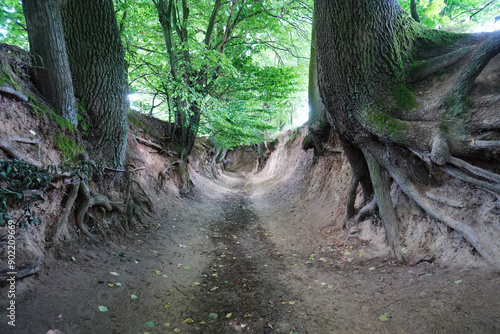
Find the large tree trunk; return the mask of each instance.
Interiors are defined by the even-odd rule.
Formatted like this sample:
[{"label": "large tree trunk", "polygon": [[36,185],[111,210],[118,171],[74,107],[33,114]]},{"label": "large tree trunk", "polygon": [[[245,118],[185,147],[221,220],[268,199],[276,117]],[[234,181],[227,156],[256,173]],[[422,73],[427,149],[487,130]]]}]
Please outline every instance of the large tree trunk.
[{"label": "large tree trunk", "polygon": [[308,90],[309,112],[308,126],[309,132],[302,143],[303,149],[307,150],[313,147],[314,151],[314,161],[323,154],[324,148],[322,143],[329,135],[331,131],[331,127],[328,122],[326,109],[320,97],[317,72],[316,49],[316,33],[314,23],[315,20],[313,16],[313,24],[311,36],[310,62],[309,67],[309,81]]},{"label": "large tree trunk", "polygon": [[59,0],[23,0],[23,10],[26,21],[30,46],[30,50],[34,57],[36,70],[36,85],[38,89],[54,106],[61,115],[75,126],[78,124],[77,115],[77,111],[74,94],[73,86],[64,37],[64,33],[59,4]]},{"label": "large tree trunk", "polygon": [[[433,171],[449,175],[474,186],[492,199],[492,207],[499,207],[500,179],[498,172],[498,155],[500,144],[500,95],[497,90],[499,78],[490,76],[493,94],[476,89],[473,95],[474,82],[492,59],[498,64],[500,60],[496,56],[500,51],[500,33],[468,36],[425,29],[403,11],[396,0],[355,0],[351,1],[315,0],[316,55],[319,92],[326,111],[327,119],[343,144],[353,170],[353,175],[345,223],[354,215],[354,200],[358,183],[362,184],[365,200],[374,192],[389,243],[401,261],[406,261],[400,250],[401,245],[397,220],[389,193],[389,182],[386,171],[402,190],[429,215],[461,233],[488,262],[500,267],[499,251],[500,219],[497,215],[493,221],[465,220],[461,211],[442,206],[455,195],[448,186],[433,183]],[[439,75],[445,68],[455,83],[450,90],[449,81],[441,80],[442,85],[429,90],[426,78]],[[444,195],[436,196],[431,193],[434,188]],[[479,163],[482,167],[474,166],[471,162]]]},{"label": "large tree trunk", "polygon": [[90,126],[88,136],[91,151],[95,154],[97,159],[104,161],[116,167],[122,166],[125,158],[126,142],[128,128],[127,121],[127,113],[129,108],[127,76],[123,50],[113,6],[113,0],[73,0],[62,2],[62,9],[67,47],[76,95],[88,117],[88,121]]}]

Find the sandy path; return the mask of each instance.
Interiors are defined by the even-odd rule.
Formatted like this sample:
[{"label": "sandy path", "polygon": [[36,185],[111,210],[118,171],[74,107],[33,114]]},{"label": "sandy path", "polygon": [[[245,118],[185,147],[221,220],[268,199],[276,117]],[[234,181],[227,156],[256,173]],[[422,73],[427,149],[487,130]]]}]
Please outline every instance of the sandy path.
[{"label": "sandy path", "polygon": [[[272,183],[257,184],[245,173],[230,173],[230,177],[215,185],[205,179],[199,198],[181,199],[174,205],[160,205],[157,217],[125,246],[113,244],[83,247],[78,246],[57,250],[64,261],[48,261],[44,275],[28,283],[24,293],[18,299],[17,328],[7,328],[2,320],[0,333],[44,333],[56,329],[68,334],[79,333],[285,333],[496,333],[500,332],[500,276],[494,273],[448,270],[424,263],[412,268],[406,268],[382,259],[347,261],[333,249],[320,257],[311,257],[311,245],[300,239],[299,224],[289,208],[300,199],[300,192],[278,200],[273,192]],[[377,317],[390,312],[390,320],[382,322]],[[108,307],[108,312],[98,311],[100,305]],[[67,260],[73,255],[78,261]]]}]

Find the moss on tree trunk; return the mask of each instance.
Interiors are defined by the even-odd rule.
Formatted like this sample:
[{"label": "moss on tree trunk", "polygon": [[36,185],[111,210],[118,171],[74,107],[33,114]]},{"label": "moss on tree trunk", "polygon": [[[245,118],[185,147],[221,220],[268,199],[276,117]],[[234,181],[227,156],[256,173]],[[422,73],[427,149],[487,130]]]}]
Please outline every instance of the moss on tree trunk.
[{"label": "moss on tree trunk", "polygon": [[[500,52],[499,33],[469,36],[425,29],[403,11],[396,0],[373,1],[369,0],[354,0],[349,2],[316,0],[315,11],[317,81],[321,98],[326,110],[327,119],[342,143],[353,170],[345,223],[355,214],[354,202],[357,186],[368,168],[371,176],[365,178],[363,189],[365,199],[370,196],[373,189],[385,229],[388,243],[392,246],[399,260],[406,260],[400,251],[401,245],[397,222],[389,192],[390,178],[412,199],[432,217],[461,232],[484,258],[500,268],[500,260],[493,255],[498,249],[496,239],[500,237],[498,230],[494,236],[479,222],[469,223],[448,217],[439,198],[429,199],[420,190],[423,185],[434,187],[431,172],[436,168],[462,181],[494,193],[498,199],[500,191],[500,175],[483,167],[498,164],[498,150],[500,146],[500,115],[496,111],[500,105],[500,94],[481,98],[477,104],[469,94],[476,79],[490,61]],[[427,92],[426,103],[420,103],[413,88],[426,89],[422,80],[444,69],[452,71],[457,79],[452,88]],[[482,161],[481,168],[462,159]],[[452,191],[445,196],[454,197]]]}]

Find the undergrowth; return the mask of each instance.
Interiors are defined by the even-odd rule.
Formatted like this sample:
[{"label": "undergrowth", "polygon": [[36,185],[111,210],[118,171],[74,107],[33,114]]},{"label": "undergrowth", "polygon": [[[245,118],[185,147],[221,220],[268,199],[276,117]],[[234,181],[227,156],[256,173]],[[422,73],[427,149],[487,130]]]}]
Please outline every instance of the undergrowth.
[{"label": "undergrowth", "polygon": [[40,223],[40,219],[32,214],[32,210],[34,203],[44,200],[43,196],[37,193],[33,194],[27,198],[25,191],[34,189],[44,191],[52,180],[56,167],[52,166],[44,167],[39,167],[26,163],[24,160],[15,160],[8,160],[0,161],[0,226],[4,226],[12,217],[8,208],[23,205],[23,214],[15,220],[18,225],[27,226],[32,224],[36,225]]}]

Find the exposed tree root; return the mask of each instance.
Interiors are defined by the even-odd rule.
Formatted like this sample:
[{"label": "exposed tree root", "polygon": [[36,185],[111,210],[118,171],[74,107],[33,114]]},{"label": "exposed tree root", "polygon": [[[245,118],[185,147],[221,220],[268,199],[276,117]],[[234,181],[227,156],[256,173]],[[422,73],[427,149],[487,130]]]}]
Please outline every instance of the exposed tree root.
[{"label": "exposed tree root", "polygon": [[374,199],[360,209],[358,213],[356,214],[355,219],[356,222],[359,222],[366,217],[375,213],[378,208],[376,198],[372,198]]},{"label": "exposed tree root", "polygon": [[484,179],[494,183],[500,184],[500,175],[493,173],[481,168],[479,168],[464,161],[460,159],[454,157],[450,157],[449,162],[451,164],[455,166],[463,169],[476,176]]},{"label": "exposed tree root", "polygon": [[6,96],[10,98],[14,97],[19,100],[25,102],[29,101],[28,100],[28,96],[27,98],[25,95],[18,91],[10,87],[4,86],[0,86],[0,94]]},{"label": "exposed tree root", "polygon": [[[395,20],[385,22],[387,11],[377,2],[365,2],[373,7],[369,19],[376,26],[378,21],[387,23],[378,25],[379,36],[372,45],[359,47],[343,35],[331,33],[343,28],[333,17],[352,18],[351,24],[356,24],[357,17],[352,15],[352,8],[336,2],[320,1],[315,3],[317,41],[316,46],[318,67],[311,77],[317,74],[317,82],[311,80],[311,89],[317,83],[325,110],[321,112],[341,140],[353,171],[343,226],[353,216],[357,187],[362,179],[359,174],[360,162],[367,161],[378,207],[386,232],[387,241],[400,261],[405,260],[400,251],[398,224],[390,194],[388,173],[405,194],[430,216],[457,231],[491,264],[500,267],[499,220],[480,222],[473,221],[474,215],[467,216],[470,221],[460,221],[465,217],[462,204],[450,197],[450,189],[442,187],[443,195],[437,196],[429,191],[437,186],[432,180],[432,168],[436,167],[455,178],[496,195],[500,194],[500,175],[460,159],[466,157],[483,161],[497,161],[500,153],[500,139],[497,134],[500,129],[498,82],[494,66],[488,66],[489,70],[474,87],[476,80],[491,61],[497,65],[500,52],[500,33],[460,36],[454,34],[455,46],[448,48],[438,39],[451,37],[450,33],[432,32],[439,37],[431,41],[426,32],[414,34],[414,22],[402,17],[400,28],[404,33],[397,32]],[[430,85],[420,81],[446,68],[450,68],[447,77],[456,78],[450,90],[444,76],[437,82],[432,82],[433,89],[420,98],[415,98],[410,90],[421,89]],[[387,44],[387,35],[395,39],[394,45],[413,38],[414,48],[407,52],[397,48],[387,52],[379,52],[378,46]],[[455,50],[439,57],[417,62],[412,68],[404,68],[404,63],[416,55],[425,58],[431,54],[439,54],[451,49]],[[396,96],[393,86],[400,86],[407,93]],[[362,158],[355,157],[356,150],[362,150]],[[385,61],[391,63],[390,67],[379,66]],[[364,69],[369,76],[359,73],[359,67]],[[483,209],[495,208],[492,203]],[[468,46],[457,49],[465,42]],[[402,80],[401,73],[408,76]],[[401,100],[414,103],[403,104]],[[389,61],[387,54],[394,56]],[[363,195],[370,193],[363,190]]]},{"label": "exposed tree root", "polygon": [[475,80],[493,57],[500,53],[500,32],[496,32],[479,47],[461,73],[459,77],[450,91],[447,98],[453,102],[457,103],[464,99],[470,91],[471,87]]},{"label": "exposed tree root", "polygon": [[90,239],[95,242],[97,242],[96,237],[88,231],[83,222],[85,214],[91,205],[91,200],[90,191],[88,187],[85,182],[81,182],[80,184],[78,198],[78,208],[76,214],[76,223],[79,229]]},{"label": "exposed tree root", "polygon": [[413,83],[420,81],[434,74],[455,64],[469,54],[476,46],[468,46],[449,53],[442,56],[436,57],[426,61],[421,61],[424,65],[421,70],[413,74],[408,80],[408,82]]},{"label": "exposed tree root", "polygon": [[134,173],[138,171],[145,170],[146,170],[146,167],[139,167],[135,168],[129,172]]},{"label": "exposed tree root", "polygon": [[[30,266],[27,267],[23,269],[17,270],[16,278],[18,279],[31,275],[38,273],[42,268],[43,270],[43,257],[41,257],[34,263]],[[5,283],[5,278],[12,276],[12,274],[7,274],[13,270],[9,269],[3,269],[1,270],[0,271],[0,277]]]},{"label": "exposed tree root", "polygon": [[390,192],[390,181],[384,170],[374,158],[369,153],[365,155],[373,184],[376,199],[377,199],[380,215],[383,221],[384,228],[386,233],[386,240],[391,247],[392,247],[399,262],[403,263],[407,263],[407,258],[401,251],[401,240],[399,235],[398,220],[394,208]]},{"label": "exposed tree root", "polygon": [[477,186],[482,188],[491,190],[495,192],[500,193],[500,184],[490,183],[492,182],[482,180],[469,174],[462,171],[457,168],[450,166],[442,166],[441,168],[449,174],[461,180],[466,182]]},{"label": "exposed tree root", "polygon": [[184,163],[183,160],[177,160],[169,165],[169,166],[159,173],[159,178],[161,182],[161,184],[163,184],[163,180],[166,179],[166,176],[172,177],[171,176],[169,173],[171,168],[177,165],[183,164]]},{"label": "exposed tree root", "polygon": [[57,225],[55,233],[53,237],[52,238],[53,241],[57,241],[60,237],[61,231],[63,226],[66,224],[73,207],[73,206],[78,195],[78,193],[81,181],[80,179],[77,179],[70,183],[71,189],[71,191],[66,202],[66,207]]},{"label": "exposed tree root", "polygon": [[150,211],[148,212],[153,212],[154,208],[153,203],[145,191],[142,186],[137,180],[133,179],[132,180],[139,188],[141,192],[139,193],[134,191],[132,194],[132,199],[133,197],[134,202],[141,206],[144,205]]},{"label": "exposed tree root", "polygon": [[78,227],[82,232],[86,236],[90,239],[95,242],[97,241],[96,237],[91,233],[88,230],[83,223],[85,215],[90,208],[94,206],[98,206],[103,208],[106,212],[117,211],[123,213],[118,203],[109,201],[107,197],[96,193],[90,190],[88,186],[85,182],[80,182],[77,201],[78,205],[78,208],[76,212],[76,223]]},{"label": "exposed tree root", "polygon": [[142,144],[158,149],[160,152],[164,150],[163,149],[161,145],[155,143],[145,139],[139,137],[134,135],[132,135],[136,140]]},{"label": "exposed tree root", "polygon": [[[141,220],[141,211],[143,214],[147,212],[141,208],[145,206],[151,214],[154,210],[153,203],[139,182],[131,177],[130,172],[126,172],[127,181],[126,196],[124,204],[125,209],[124,211],[127,229],[131,227],[131,223],[135,217]],[[135,191],[132,184],[136,184],[140,191]]]},{"label": "exposed tree root", "polygon": [[131,197],[132,183],[132,179],[129,171],[127,169],[125,173],[127,181],[126,194],[124,205],[125,205],[125,212],[126,226],[125,226],[127,229],[130,228],[133,217],[133,214],[131,204]]},{"label": "exposed tree root", "polygon": [[223,148],[221,147],[217,147],[215,151],[213,155],[211,159],[210,165],[211,167],[212,174],[215,178],[217,175],[216,166],[217,160]]},{"label": "exposed tree root", "polygon": [[355,209],[354,207],[358,185],[361,183],[363,191],[364,204],[370,201],[373,194],[373,187],[371,182],[367,163],[361,151],[350,144],[346,142],[342,142],[342,145],[347,158],[351,166],[352,172],[351,182],[348,197],[346,209],[346,213],[342,222],[342,228],[345,229],[349,220],[355,215]]},{"label": "exposed tree root", "polygon": [[451,207],[458,208],[464,208],[465,204],[461,202],[448,198],[436,195],[428,191],[428,192],[425,193],[425,196],[437,203],[443,204]]},{"label": "exposed tree root", "polygon": [[496,140],[497,141],[488,141],[482,140],[478,140],[474,142],[474,144],[478,149],[491,148],[500,148],[500,141]]},{"label": "exposed tree root", "polygon": [[390,174],[405,194],[424,210],[427,214],[462,234],[467,241],[471,244],[486,261],[500,268],[500,259],[497,254],[500,254],[500,245],[498,242],[498,232],[494,226],[488,226],[484,224],[478,225],[474,222],[469,222],[470,226],[463,221],[459,221],[450,216],[443,208],[441,201],[436,205],[427,197],[420,192],[415,185],[401,168],[391,162],[381,148],[369,151],[376,156],[377,160]]},{"label": "exposed tree root", "polygon": [[144,145],[157,149],[159,151],[156,153],[164,153],[171,157],[176,155],[177,154],[171,151],[165,151],[162,146],[149,140],[144,139],[134,135],[132,135],[138,142]]},{"label": "exposed tree root", "polygon": [[12,141],[20,142],[20,143],[36,145],[40,143],[42,141],[39,139],[33,139],[17,137],[9,137],[9,140]]},{"label": "exposed tree root", "polygon": [[25,161],[33,165],[40,167],[41,165],[39,162],[27,157],[20,153],[15,149],[8,143],[4,141],[0,141],[0,148],[10,156],[16,159],[20,159]]},{"label": "exposed tree root", "polygon": [[354,216],[355,208],[354,208],[357,191],[357,189],[359,182],[360,177],[353,172],[353,174],[351,177],[351,181],[349,190],[347,203],[346,208],[346,213],[343,219],[342,223],[342,227],[343,229],[347,228],[347,224],[350,219]]}]

